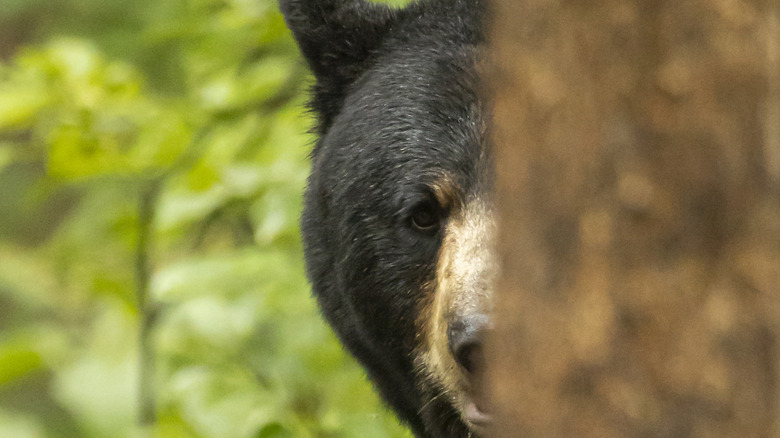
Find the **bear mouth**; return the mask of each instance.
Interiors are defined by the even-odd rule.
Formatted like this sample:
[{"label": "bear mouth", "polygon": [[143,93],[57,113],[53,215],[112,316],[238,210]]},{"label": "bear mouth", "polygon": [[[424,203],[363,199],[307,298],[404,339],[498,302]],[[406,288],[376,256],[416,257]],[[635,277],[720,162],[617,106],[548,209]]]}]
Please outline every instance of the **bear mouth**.
[{"label": "bear mouth", "polygon": [[[453,407],[468,430],[468,437],[478,437],[487,435],[493,424],[493,417],[485,392],[485,365],[481,346],[473,346],[468,349],[468,353],[452,358],[455,363],[456,361],[459,377],[456,384],[451,389]],[[464,356],[469,357],[466,361]]]},{"label": "bear mouth", "polygon": [[462,415],[470,430],[472,430],[477,433],[485,432],[493,423],[492,416],[487,412],[473,399],[467,399],[462,409]]},{"label": "bear mouth", "polygon": [[486,432],[493,425],[493,418],[484,396],[483,383],[483,373],[480,369],[480,373],[471,373],[467,376],[470,389],[463,392],[462,403],[459,404],[461,416],[469,429],[479,436]]}]

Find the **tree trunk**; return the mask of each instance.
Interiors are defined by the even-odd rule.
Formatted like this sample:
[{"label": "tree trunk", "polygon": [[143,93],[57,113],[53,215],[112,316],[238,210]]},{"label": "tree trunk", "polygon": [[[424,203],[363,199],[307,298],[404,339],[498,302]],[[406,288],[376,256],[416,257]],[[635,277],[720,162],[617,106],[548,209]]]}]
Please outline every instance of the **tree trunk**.
[{"label": "tree trunk", "polygon": [[497,420],[496,437],[742,437],[779,435],[780,293],[780,12],[779,0],[589,0],[585,1],[493,0],[493,89],[500,231],[498,248],[502,272],[496,296],[496,332],[489,344],[491,398]]}]

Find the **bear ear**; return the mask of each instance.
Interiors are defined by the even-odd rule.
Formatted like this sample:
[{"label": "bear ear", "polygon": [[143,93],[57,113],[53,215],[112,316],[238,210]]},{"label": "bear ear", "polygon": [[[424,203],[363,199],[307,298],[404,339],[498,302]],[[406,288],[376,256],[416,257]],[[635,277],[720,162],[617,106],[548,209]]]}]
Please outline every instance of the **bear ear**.
[{"label": "bear ear", "polygon": [[374,4],[364,0],[279,0],[282,13],[316,79],[312,106],[320,117],[320,131],[325,130],[341,104],[347,86],[362,73],[369,59],[381,42],[396,16],[395,10],[381,4]]}]

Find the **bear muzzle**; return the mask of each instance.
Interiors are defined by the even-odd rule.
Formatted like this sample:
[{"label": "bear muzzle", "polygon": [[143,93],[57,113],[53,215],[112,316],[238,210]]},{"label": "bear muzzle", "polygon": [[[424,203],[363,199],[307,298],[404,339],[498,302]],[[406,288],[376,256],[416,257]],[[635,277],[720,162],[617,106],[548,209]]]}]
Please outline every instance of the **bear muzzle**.
[{"label": "bear muzzle", "polygon": [[465,390],[466,394],[463,398],[462,415],[471,428],[478,431],[489,426],[491,422],[491,417],[486,406],[484,394],[485,363],[484,350],[484,339],[492,328],[492,324],[489,316],[483,313],[474,313],[450,322],[447,329],[447,335],[449,350],[452,356],[464,374],[468,383]]},{"label": "bear muzzle", "polygon": [[437,279],[430,304],[424,308],[421,317],[422,331],[425,335],[421,353],[423,373],[428,376],[426,380],[443,392],[463,422],[473,434],[480,435],[490,424],[491,418],[484,393],[486,364],[484,354],[484,344],[486,336],[492,328],[490,313],[492,306],[492,292],[496,271],[493,243],[495,232],[495,221],[490,207],[478,199],[472,199],[451,215],[446,226],[442,245],[438,255]]}]

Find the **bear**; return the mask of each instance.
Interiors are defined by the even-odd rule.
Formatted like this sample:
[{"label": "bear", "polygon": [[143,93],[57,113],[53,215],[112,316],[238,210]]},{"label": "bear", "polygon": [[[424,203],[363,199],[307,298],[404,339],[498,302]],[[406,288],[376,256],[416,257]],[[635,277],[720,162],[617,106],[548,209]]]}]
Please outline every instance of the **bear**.
[{"label": "bear", "polygon": [[360,362],[383,399],[418,437],[466,437],[484,434],[492,419],[481,390],[484,371],[483,340],[490,327],[490,307],[495,266],[493,243],[495,232],[493,189],[495,175],[488,131],[489,112],[480,73],[485,62],[485,7],[482,0],[417,0],[400,9],[364,0],[280,0],[280,9],[314,77],[309,106],[316,117],[316,140],[311,153],[311,171],[304,194],[301,226],[306,272],[322,313],[348,351]]}]

